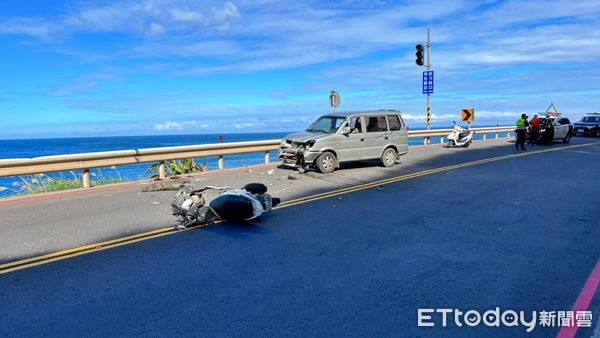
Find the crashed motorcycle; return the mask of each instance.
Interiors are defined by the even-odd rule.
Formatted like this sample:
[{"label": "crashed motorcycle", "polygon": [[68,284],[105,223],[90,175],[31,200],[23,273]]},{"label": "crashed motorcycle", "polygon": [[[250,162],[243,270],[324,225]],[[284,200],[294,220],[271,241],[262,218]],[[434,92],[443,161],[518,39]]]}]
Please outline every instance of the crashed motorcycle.
[{"label": "crashed motorcycle", "polygon": [[269,211],[280,202],[280,199],[274,198],[267,193],[267,187],[259,183],[247,184],[241,189],[227,187],[205,186],[200,188],[194,189],[191,185],[187,185],[179,189],[176,193],[171,204],[172,213],[177,219],[176,228],[181,229],[196,225],[211,224],[220,221],[231,221],[235,222],[248,221],[256,218]]},{"label": "crashed motorcycle", "polygon": [[470,125],[466,128],[462,128],[453,121],[454,126],[452,131],[447,137],[448,141],[447,146],[449,148],[454,146],[467,147],[472,143],[474,133],[470,129]]}]

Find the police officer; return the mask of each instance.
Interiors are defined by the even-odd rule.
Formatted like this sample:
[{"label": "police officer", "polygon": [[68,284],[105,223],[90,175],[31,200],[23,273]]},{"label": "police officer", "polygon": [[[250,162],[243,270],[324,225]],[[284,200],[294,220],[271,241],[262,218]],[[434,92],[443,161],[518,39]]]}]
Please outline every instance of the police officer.
[{"label": "police officer", "polygon": [[516,122],[516,142],[515,146],[517,150],[526,150],[525,147],[526,135],[528,124],[527,117],[529,117],[525,114],[522,114],[520,120],[519,118]]}]

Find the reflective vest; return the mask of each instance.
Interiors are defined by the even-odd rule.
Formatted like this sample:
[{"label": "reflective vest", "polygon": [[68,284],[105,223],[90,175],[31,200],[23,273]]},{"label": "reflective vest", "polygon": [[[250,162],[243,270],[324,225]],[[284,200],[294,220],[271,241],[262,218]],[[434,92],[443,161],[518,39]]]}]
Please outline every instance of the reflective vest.
[{"label": "reflective vest", "polygon": [[526,129],[525,124],[525,119],[522,118],[518,120],[517,119],[516,124],[517,130],[524,130]]}]

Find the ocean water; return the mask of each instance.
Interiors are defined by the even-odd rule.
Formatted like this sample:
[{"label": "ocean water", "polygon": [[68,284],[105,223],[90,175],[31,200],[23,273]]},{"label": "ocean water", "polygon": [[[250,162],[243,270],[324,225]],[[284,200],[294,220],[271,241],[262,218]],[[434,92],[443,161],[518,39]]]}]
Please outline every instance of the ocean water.
[{"label": "ocean water", "polygon": [[[207,144],[219,142],[219,134],[196,134],[194,135],[171,135],[137,136],[38,139],[0,140],[0,159],[25,158],[31,158],[44,156],[119,150],[125,150],[160,147]],[[91,170],[92,179],[99,177],[109,178],[116,177],[126,180],[137,180],[149,177],[147,170],[152,163],[144,163],[114,167],[96,168]],[[224,158],[226,168],[240,167],[264,163],[264,153],[251,153],[250,154],[228,155]],[[223,134],[223,142],[231,142],[278,139],[285,136],[288,132],[277,132],[273,133],[245,133]],[[0,196],[14,195],[22,192],[22,184],[21,177],[0,177]],[[209,170],[214,170],[218,168],[217,157],[207,157],[195,159],[201,164],[207,163]],[[73,175],[80,175],[80,171],[52,173],[46,175],[73,177]],[[423,139],[409,139],[409,145],[423,145]],[[271,154],[271,162],[277,161],[277,154],[275,150]],[[432,143],[439,143],[439,138],[432,138]],[[480,139],[482,135],[476,135],[475,139]]]}]

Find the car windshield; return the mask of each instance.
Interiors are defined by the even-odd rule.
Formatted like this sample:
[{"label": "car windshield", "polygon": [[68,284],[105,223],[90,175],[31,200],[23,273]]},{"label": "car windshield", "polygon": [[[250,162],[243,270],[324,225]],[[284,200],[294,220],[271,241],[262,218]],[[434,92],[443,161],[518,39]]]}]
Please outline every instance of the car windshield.
[{"label": "car windshield", "polygon": [[345,117],[333,116],[323,116],[316,120],[306,131],[309,132],[335,133],[346,119]]},{"label": "car windshield", "polygon": [[590,116],[585,116],[579,121],[581,122],[592,123],[596,123],[600,122],[600,117]]}]

